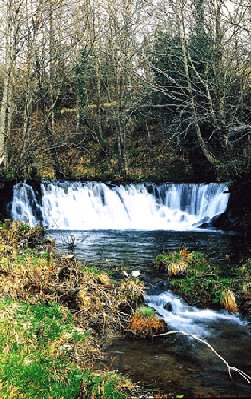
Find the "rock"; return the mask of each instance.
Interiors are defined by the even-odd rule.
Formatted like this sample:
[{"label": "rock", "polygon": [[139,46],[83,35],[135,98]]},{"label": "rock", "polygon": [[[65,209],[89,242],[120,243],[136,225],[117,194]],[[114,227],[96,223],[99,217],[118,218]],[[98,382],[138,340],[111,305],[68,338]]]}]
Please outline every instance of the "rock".
[{"label": "rock", "polygon": [[71,254],[66,254],[68,255],[64,255],[62,258],[62,259],[67,260],[72,260],[76,257],[75,256]]},{"label": "rock", "polygon": [[226,212],[222,214],[213,218],[211,222],[212,226],[220,229],[234,231],[238,232],[247,237],[250,237],[251,219],[251,192],[250,188],[251,182],[251,172],[249,172],[244,175],[239,177],[233,182],[230,187],[230,196],[227,207]]},{"label": "rock", "polygon": [[131,274],[131,276],[136,278],[140,276],[140,271],[132,271]]},{"label": "rock", "polygon": [[170,312],[171,312],[173,308],[172,309],[172,304],[170,303],[166,303],[163,307],[164,309]]}]

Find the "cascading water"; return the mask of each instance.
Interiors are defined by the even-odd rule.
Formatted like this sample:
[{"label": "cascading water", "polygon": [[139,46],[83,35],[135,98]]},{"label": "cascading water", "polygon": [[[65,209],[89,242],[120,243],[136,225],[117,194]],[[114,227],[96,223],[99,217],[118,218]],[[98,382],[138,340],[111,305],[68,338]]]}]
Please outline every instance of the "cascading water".
[{"label": "cascading water", "polygon": [[163,318],[167,323],[169,327],[175,330],[182,330],[189,334],[194,334],[200,337],[204,337],[212,335],[210,330],[214,330],[218,322],[223,322],[231,324],[236,327],[238,325],[247,325],[246,321],[239,318],[238,315],[232,314],[226,311],[216,311],[208,309],[198,309],[197,307],[188,305],[181,299],[167,290],[159,295],[150,295],[145,297],[145,301],[148,305],[156,310]]},{"label": "cascading water", "polygon": [[148,183],[117,185],[92,182],[66,182],[41,182],[41,201],[36,194],[32,187],[25,183],[20,183],[14,186],[11,214],[14,220],[22,220],[32,225],[40,223],[52,229],[84,230],[109,229],[168,230],[182,231],[195,229],[203,222],[208,222],[215,216],[225,211],[228,202],[227,185],[222,183],[198,184],[152,184]]}]

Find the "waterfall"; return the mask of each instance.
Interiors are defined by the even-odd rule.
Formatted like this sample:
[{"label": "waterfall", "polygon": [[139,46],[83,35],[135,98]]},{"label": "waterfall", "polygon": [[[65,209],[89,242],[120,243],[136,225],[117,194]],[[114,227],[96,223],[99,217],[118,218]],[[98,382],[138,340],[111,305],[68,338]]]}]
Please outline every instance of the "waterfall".
[{"label": "waterfall", "polygon": [[181,231],[197,229],[202,222],[208,222],[215,216],[226,210],[229,194],[225,193],[227,185],[223,183],[197,184],[160,184],[144,183],[119,185],[94,182],[71,182],[67,181],[57,182],[42,182],[40,196],[28,183],[20,183],[14,186],[11,215],[14,220],[23,220],[32,226],[36,224],[41,223],[51,229],[83,230],[108,229],[169,230]]}]

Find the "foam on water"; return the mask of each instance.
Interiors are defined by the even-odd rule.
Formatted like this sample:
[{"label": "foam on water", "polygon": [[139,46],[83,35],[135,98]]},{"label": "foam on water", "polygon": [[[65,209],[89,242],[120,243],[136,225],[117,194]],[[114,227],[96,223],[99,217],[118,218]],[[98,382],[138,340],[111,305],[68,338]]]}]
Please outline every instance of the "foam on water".
[{"label": "foam on water", "polygon": [[[169,291],[165,291],[159,295],[154,295],[146,296],[145,301],[148,305],[155,309],[159,315],[161,315],[168,325],[171,328],[175,330],[181,330],[187,333],[196,335],[200,337],[205,337],[211,335],[211,331],[216,327],[217,323],[222,321],[230,323],[242,325],[246,324],[246,321],[240,319],[238,315],[230,313],[226,311],[216,311],[208,309],[198,309],[197,307],[188,305],[180,298]],[[167,304],[170,310],[167,310],[163,307]]]},{"label": "foam on water", "polygon": [[210,221],[213,217],[225,211],[229,195],[225,193],[228,185],[221,183],[199,184],[149,184],[145,183],[137,184],[114,185],[94,182],[42,182],[41,187],[42,198],[36,194],[32,187],[25,183],[20,183],[14,186],[11,214],[13,219],[22,220],[32,225],[40,222],[51,229],[88,230],[112,229],[165,230],[183,231],[188,230],[196,230],[201,223]]}]

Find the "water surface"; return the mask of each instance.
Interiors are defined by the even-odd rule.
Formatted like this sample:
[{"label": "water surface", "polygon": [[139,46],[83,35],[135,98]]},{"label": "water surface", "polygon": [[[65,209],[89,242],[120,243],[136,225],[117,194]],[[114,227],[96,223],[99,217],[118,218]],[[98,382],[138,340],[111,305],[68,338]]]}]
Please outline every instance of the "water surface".
[{"label": "water surface", "polygon": [[[217,232],[131,231],[106,230],[104,231],[50,231],[49,233],[56,241],[61,250],[67,251],[69,243],[74,242],[76,256],[83,261],[97,265],[107,270],[126,268],[130,270],[141,269],[141,276],[145,281],[147,292],[146,301],[157,309],[170,324],[169,329],[180,329],[206,339],[231,365],[240,368],[251,375],[251,367],[250,324],[238,315],[232,315],[228,312],[205,310],[189,307],[168,291],[168,287],[165,280],[153,273],[152,262],[157,253],[166,250],[179,249],[184,246],[192,250],[199,250],[205,252],[211,261],[218,263],[227,270],[231,263],[238,262],[248,254],[244,241],[239,236]],[[228,374],[226,367],[211,353],[207,347],[189,338],[176,335],[166,338],[155,338],[151,340],[141,340],[126,338],[112,338],[106,348],[107,356],[105,366],[119,371],[129,376],[135,383],[139,382],[148,389],[160,392],[167,398],[182,394],[189,398],[221,398],[251,397],[251,388],[236,373],[231,380]],[[163,300],[172,304],[172,311],[162,311]]]},{"label": "water surface", "polygon": [[113,230],[74,231],[68,230],[51,230],[47,233],[56,240],[58,247],[65,251],[69,249],[71,243],[74,243],[74,250],[78,259],[92,263],[105,266],[122,264],[137,265],[146,265],[153,262],[153,260],[158,253],[167,250],[177,250],[183,247],[187,247],[191,250],[197,250],[205,252],[211,259],[225,264],[229,262],[237,262],[245,255],[247,255],[247,250],[242,238],[237,235],[206,231],[194,232],[161,231]]}]

